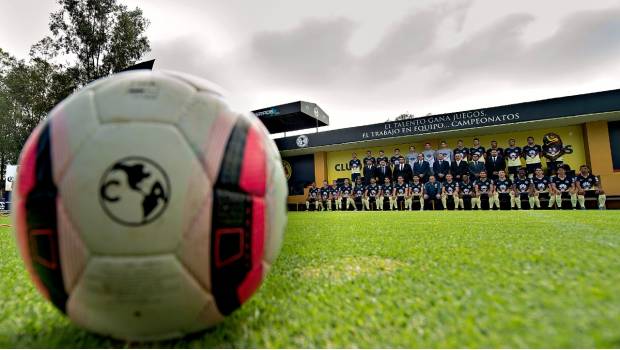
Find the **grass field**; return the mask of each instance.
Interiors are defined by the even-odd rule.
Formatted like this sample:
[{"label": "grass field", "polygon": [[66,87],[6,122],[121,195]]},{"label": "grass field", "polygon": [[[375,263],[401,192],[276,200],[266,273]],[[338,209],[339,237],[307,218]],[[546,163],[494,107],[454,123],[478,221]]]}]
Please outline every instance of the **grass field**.
[{"label": "grass field", "polygon": [[268,279],[255,297],[216,328],[182,340],[151,344],[125,344],[87,333],[74,326],[35,292],[18,257],[10,229],[0,227],[0,347],[296,347],[620,347],[620,211],[560,211],[527,212],[321,213],[291,213],[283,250]]}]

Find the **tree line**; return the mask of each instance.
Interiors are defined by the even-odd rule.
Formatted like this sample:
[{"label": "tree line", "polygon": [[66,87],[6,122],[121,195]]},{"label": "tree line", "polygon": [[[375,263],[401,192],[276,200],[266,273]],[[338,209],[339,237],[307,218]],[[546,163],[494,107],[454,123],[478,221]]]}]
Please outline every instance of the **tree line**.
[{"label": "tree line", "polygon": [[16,164],[22,147],[32,131],[54,106],[74,91],[94,80],[114,73],[134,64],[151,48],[145,32],[149,24],[140,8],[131,9],[115,0],[57,0],[58,9],[50,14],[49,27],[49,34],[31,46],[28,57],[24,59],[18,58],[0,47],[0,192],[4,190],[5,173],[7,164]]}]

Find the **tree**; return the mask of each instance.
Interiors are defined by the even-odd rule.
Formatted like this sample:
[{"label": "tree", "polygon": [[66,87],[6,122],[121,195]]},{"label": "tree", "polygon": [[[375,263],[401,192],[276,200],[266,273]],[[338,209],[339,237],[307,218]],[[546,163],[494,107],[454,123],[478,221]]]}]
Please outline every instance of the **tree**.
[{"label": "tree", "polygon": [[124,5],[118,4],[116,0],[58,0],[59,10],[51,14],[49,26],[52,35],[46,37],[33,46],[31,53],[32,57],[56,58],[69,57],[71,63],[67,64],[67,69],[73,73],[77,88],[91,81],[108,75],[121,70],[133,64],[150,50],[149,40],[144,33],[149,24],[148,20],[143,17],[142,9],[137,8],[130,10]]}]

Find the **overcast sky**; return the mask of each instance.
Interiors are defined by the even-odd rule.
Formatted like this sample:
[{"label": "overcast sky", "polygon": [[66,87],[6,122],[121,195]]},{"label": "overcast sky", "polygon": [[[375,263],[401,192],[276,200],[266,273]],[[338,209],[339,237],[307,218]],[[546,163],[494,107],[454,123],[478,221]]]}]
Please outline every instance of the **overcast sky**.
[{"label": "overcast sky", "polygon": [[[381,122],[407,111],[420,116],[430,113],[436,114],[597,91],[620,88],[620,0],[572,1],[501,1],[489,0],[467,1],[342,1],[324,0],[300,1],[280,0],[245,1],[165,0],[125,0],[130,7],[140,6],[151,23],[147,33],[153,50],[144,58],[157,58],[156,68],[184,71],[212,80],[227,89],[231,101],[240,108],[255,109],[298,100],[318,103],[329,114],[332,128]],[[53,0],[0,0],[0,47],[19,57],[26,57],[30,46],[48,33],[49,12],[57,8]]]}]

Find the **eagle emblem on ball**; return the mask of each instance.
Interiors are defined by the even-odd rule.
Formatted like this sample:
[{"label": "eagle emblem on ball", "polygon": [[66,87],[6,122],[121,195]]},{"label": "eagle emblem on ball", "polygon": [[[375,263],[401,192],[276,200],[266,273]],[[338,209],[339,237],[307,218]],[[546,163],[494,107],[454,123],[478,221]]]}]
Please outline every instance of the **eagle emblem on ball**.
[{"label": "eagle emblem on ball", "polygon": [[560,137],[558,134],[552,132],[544,135],[543,138],[543,153],[546,158],[551,161],[555,161],[556,160],[565,154],[569,154],[573,153],[571,145],[564,146]]}]

